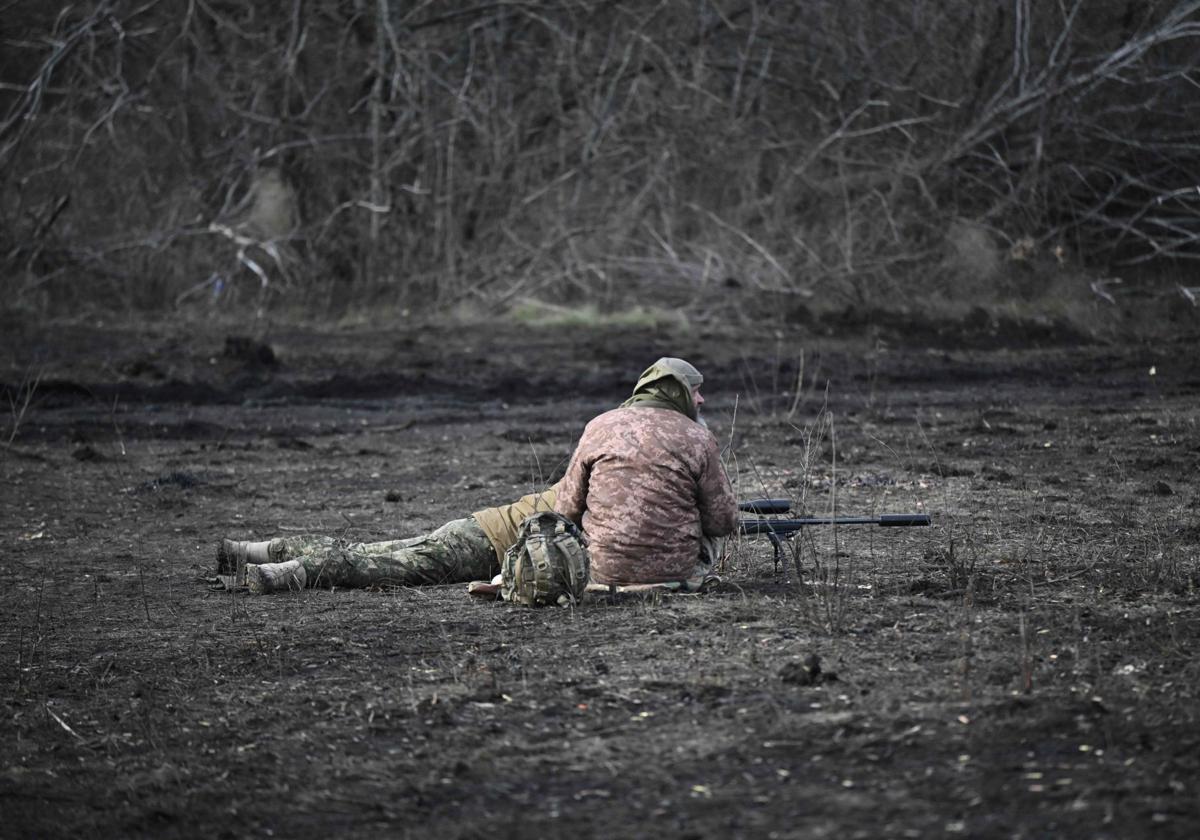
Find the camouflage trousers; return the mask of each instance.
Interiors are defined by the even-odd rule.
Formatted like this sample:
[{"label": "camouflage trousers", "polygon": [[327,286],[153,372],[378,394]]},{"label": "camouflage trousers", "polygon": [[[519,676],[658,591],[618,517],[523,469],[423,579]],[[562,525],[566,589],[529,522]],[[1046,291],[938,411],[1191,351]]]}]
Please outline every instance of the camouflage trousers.
[{"label": "camouflage trousers", "polygon": [[269,551],[273,561],[298,560],[304,565],[309,586],[359,588],[394,586],[412,586],[488,580],[500,571],[493,546],[474,517],[450,521],[428,535],[407,539],[365,543],[345,541],[323,536],[303,536],[280,538],[271,541]]}]

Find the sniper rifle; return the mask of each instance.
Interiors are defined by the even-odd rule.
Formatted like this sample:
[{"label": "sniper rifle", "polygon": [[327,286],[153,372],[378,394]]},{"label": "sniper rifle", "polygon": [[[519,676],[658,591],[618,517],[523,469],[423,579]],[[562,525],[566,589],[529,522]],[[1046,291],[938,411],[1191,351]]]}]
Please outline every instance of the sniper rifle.
[{"label": "sniper rifle", "polygon": [[929,515],[908,513],[873,516],[821,517],[799,518],[765,518],[783,516],[790,512],[791,504],[790,499],[757,499],[738,504],[739,510],[754,514],[759,518],[746,518],[739,520],[739,533],[746,535],[766,534],[774,549],[774,564],[777,572],[782,558],[783,542],[806,527],[824,525],[874,525],[886,527],[909,526],[928,526],[932,523]]}]

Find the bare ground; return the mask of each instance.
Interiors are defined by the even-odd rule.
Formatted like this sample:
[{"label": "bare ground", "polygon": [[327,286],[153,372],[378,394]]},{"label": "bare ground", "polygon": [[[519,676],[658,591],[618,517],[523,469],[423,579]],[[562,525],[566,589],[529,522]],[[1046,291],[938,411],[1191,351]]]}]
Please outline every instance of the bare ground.
[{"label": "bare ground", "polygon": [[[399,326],[385,332],[278,329],[238,342],[224,328],[37,327],[7,320],[1,341],[15,440],[0,452],[2,683],[0,836],[349,836],[1194,837],[1200,829],[1200,672],[1193,650],[1200,639],[1200,357],[1196,333],[1157,342],[1089,342],[1068,330],[982,322],[921,328],[882,324],[835,338],[823,330],[704,330],[665,336],[624,329]],[[810,530],[778,571],[764,539],[735,545],[719,591],[702,596],[600,598],[574,609],[528,611],[470,600],[461,585],[380,592],[323,590],[260,598],[208,588],[216,539],[311,531],[363,538],[410,535],[540,486],[557,474],[586,420],[620,400],[641,368],[663,353],[689,357],[706,372],[709,415],[743,497],[790,496],[814,514],[928,510],[934,528]],[[24,415],[22,381],[41,375]]]}]

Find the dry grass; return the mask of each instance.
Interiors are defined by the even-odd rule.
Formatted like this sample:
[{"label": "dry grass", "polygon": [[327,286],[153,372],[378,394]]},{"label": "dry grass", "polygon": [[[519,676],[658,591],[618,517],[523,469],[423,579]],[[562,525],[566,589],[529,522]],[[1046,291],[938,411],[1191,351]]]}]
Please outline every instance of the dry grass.
[{"label": "dry grass", "polygon": [[535,327],[549,327],[553,328],[572,327],[599,329],[610,328],[622,328],[646,330],[677,330],[687,328],[687,317],[679,311],[668,311],[652,307],[637,306],[627,309],[602,312],[594,303],[571,307],[533,299],[520,299],[508,313],[508,317],[515,322]]}]

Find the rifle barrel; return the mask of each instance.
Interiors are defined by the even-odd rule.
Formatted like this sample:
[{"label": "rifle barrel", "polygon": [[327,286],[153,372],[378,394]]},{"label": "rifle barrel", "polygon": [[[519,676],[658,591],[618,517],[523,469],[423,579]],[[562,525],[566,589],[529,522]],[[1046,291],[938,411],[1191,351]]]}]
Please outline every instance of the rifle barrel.
[{"label": "rifle barrel", "polygon": [[929,526],[932,520],[928,514],[884,514],[879,517],[879,526]]},{"label": "rifle barrel", "polygon": [[803,527],[825,525],[874,525],[887,527],[906,526],[927,526],[932,523],[929,514],[885,514],[877,517],[820,517],[789,519],[742,519],[739,523],[740,533],[748,535],[771,533],[785,533],[798,530]]}]

